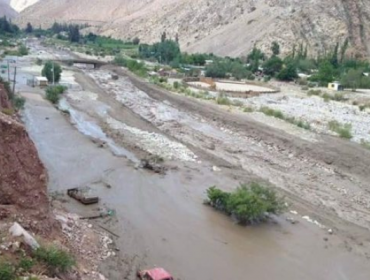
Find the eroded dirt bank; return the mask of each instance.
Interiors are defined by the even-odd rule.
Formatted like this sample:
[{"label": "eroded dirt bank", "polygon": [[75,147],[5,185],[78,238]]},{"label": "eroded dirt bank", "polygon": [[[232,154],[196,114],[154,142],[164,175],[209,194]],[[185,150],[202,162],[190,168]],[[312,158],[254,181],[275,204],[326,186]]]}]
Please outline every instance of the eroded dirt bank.
[{"label": "eroded dirt bank", "polygon": [[[47,190],[48,178],[46,169],[41,161],[37,150],[26,129],[8,98],[9,94],[0,82],[0,237],[0,262],[1,266],[0,279],[14,279],[19,277],[26,279],[41,279],[46,280],[57,275],[57,279],[94,280],[105,280],[104,276],[99,273],[98,267],[101,261],[106,259],[112,255],[112,240],[104,233],[85,221],[81,221],[79,216],[67,213],[64,207],[57,203],[51,204]],[[38,259],[35,252],[36,248],[50,248],[50,246],[63,250],[67,255],[76,260],[76,264],[63,271],[54,268],[61,262],[66,261],[57,251],[52,254],[53,261],[46,265]],[[22,260],[28,262],[29,266],[21,266]]]}]

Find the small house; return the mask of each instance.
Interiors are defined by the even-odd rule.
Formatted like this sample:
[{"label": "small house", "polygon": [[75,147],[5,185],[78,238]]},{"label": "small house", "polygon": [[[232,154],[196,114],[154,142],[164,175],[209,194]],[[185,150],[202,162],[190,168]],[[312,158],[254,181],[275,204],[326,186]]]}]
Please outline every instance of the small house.
[{"label": "small house", "polygon": [[338,82],[336,81],[328,84],[328,89],[334,90],[335,91],[343,91],[344,89],[344,87]]},{"label": "small house", "polygon": [[48,81],[46,77],[41,77],[41,76],[39,77],[35,77],[34,80],[34,84],[35,86],[44,87],[48,86]]}]

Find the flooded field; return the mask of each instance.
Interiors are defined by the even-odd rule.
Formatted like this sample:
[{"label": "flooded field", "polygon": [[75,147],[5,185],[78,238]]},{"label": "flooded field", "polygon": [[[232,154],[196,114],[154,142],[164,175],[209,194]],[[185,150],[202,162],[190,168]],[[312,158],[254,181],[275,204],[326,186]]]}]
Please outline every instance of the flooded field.
[{"label": "flooded field", "polygon": [[[370,240],[368,233],[370,227],[368,158],[355,146],[330,137],[331,143],[327,146],[328,138],[312,135],[302,137],[262,126],[251,118],[229,113],[212,105],[163,92],[120,72],[119,81],[110,80],[110,69],[82,72],[76,69],[70,69],[74,74],[67,79],[80,85],[80,90],[68,90],[59,106],[70,114],[64,114],[42,98],[41,91],[24,85],[19,88],[28,100],[23,118],[30,134],[49,173],[49,193],[63,193],[72,187],[89,186],[102,198],[99,207],[114,209],[116,216],[103,224],[118,236],[115,240],[120,253],[116,257],[121,264],[119,271],[102,265],[109,279],[135,279],[136,269],[157,266],[163,266],[175,275],[177,279],[246,279],[263,279],[290,280],[303,279],[333,280],[340,279],[369,280]],[[265,225],[254,227],[243,227],[233,223],[231,219],[203,204],[207,188],[214,185],[226,190],[232,190],[241,182],[249,182],[255,180],[269,182],[288,198],[289,211]],[[159,175],[137,167],[137,162],[151,154],[162,155],[169,167],[166,174]],[[68,199],[65,206],[82,215],[91,215],[97,208],[82,206]]]}]

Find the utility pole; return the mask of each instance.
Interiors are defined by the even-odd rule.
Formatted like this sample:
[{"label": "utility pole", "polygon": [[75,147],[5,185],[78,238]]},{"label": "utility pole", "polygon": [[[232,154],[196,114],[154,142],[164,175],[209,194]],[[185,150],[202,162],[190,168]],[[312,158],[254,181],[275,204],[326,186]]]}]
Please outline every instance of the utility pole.
[{"label": "utility pole", "polygon": [[10,68],[9,59],[7,60],[8,74],[8,82],[10,82]]},{"label": "utility pole", "polygon": [[52,66],[53,80],[53,87],[55,84],[55,79],[54,66],[54,62],[52,62],[53,68]]},{"label": "utility pole", "polygon": [[13,88],[13,96],[15,93],[15,89],[16,81],[17,67],[14,68],[14,73]]}]

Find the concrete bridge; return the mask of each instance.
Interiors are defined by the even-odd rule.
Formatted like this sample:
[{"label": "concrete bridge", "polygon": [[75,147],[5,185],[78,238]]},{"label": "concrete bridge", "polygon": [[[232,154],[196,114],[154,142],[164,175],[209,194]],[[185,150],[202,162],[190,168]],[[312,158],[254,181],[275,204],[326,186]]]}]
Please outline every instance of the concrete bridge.
[{"label": "concrete bridge", "polygon": [[87,59],[75,58],[71,58],[73,59],[56,59],[50,60],[59,63],[71,65],[76,66],[81,66],[90,67],[94,69],[97,69],[109,63],[97,60]]}]

